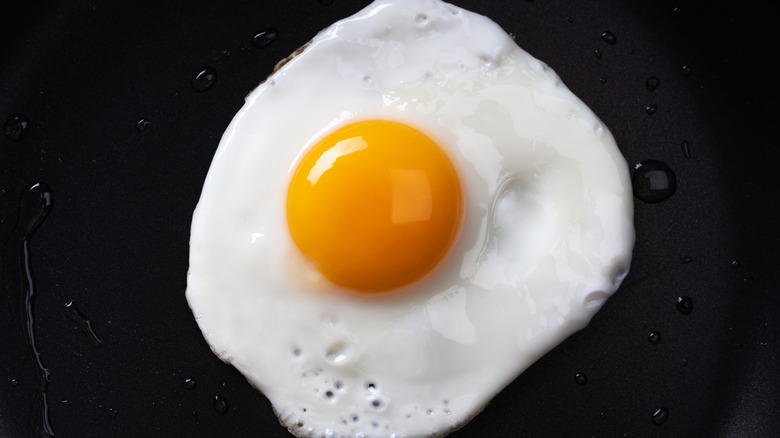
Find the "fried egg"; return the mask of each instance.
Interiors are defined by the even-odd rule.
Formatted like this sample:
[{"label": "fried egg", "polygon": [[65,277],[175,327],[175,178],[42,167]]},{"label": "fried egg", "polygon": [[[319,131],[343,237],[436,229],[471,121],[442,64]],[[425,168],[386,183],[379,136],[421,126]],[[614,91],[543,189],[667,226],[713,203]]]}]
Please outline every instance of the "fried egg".
[{"label": "fried egg", "polygon": [[325,29],[251,93],[223,136],[210,168],[192,222],[187,299],[204,336],[216,355],[234,366],[270,400],[282,424],[300,437],[440,437],[462,426],[527,367],[575,331],[583,328],[628,273],[634,239],[632,194],[627,166],[610,132],[590,109],[566,88],[550,68],[518,47],[499,26],[487,18],[437,0],[376,0],[360,12]]}]

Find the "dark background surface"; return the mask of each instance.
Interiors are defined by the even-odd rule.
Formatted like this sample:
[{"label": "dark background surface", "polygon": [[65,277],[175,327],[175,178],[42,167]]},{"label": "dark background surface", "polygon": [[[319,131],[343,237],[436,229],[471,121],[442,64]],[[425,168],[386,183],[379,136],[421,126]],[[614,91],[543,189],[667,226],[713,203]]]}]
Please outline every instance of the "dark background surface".
[{"label": "dark background surface", "polygon": [[[269,403],[234,370],[211,354],[185,301],[190,218],[219,138],[247,95],[282,59],[329,24],[362,8],[368,1],[219,1],[19,2],[0,11],[0,124],[16,113],[30,118],[28,133],[20,142],[0,136],[0,232],[3,292],[0,296],[0,436],[27,436],[40,423],[29,421],[38,385],[28,346],[16,326],[20,316],[10,303],[20,294],[19,257],[11,235],[23,193],[35,182],[46,182],[52,190],[52,212],[29,242],[35,288],[34,327],[41,360],[51,373],[47,394],[51,427],[58,436],[289,436],[272,413]],[[632,269],[624,284],[587,327],[550,352],[515,381],[454,437],[559,436],[593,437],[706,436],[770,437],[780,428],[780,338],[778,197],[776,188],[778,99],[777,28],[766,8],[722,1],[498,1],[460,0],[457,5],[493,17],[527,51],[549,64],[612,130],[630,166],[647,159],[665,161],[677,175],[677,192],[666,201],[649,205],[635,198],[637,238]],[[206,65],[218,71],[217,83],[203,93],[194,92],[189,81]],[[251,44],[253,34],[270,27],[278,29],[279,38],[263,50]],[[97,347],[73,317],[73,305],[88,319],[102,343]],[[693,299],[693,311],[686,315],[675,308],[680,295]],[[663,425],[653,424],[651,415],[662,406],[670,412]],[[229,401],[228,413],[220,415],[213,407],[217,394]],[[644,83],[650,75],[660,78],[660,88],[649,92]],[[605,30],[615,33],[618,42],[610,45],[600,37]],[[587,385],[575,384],[575,373],[585,373]],[[662,334],[658,344],[647,342],[652,331]],[[194,390],[183,387],[187,378],[197,380]],[[645,112],[647,105],[658,105],[654,115]],[[689,144],[689,158],[680,148],[683,141]],[[145,130],[136,129],[141,119],[149,121]]]}]

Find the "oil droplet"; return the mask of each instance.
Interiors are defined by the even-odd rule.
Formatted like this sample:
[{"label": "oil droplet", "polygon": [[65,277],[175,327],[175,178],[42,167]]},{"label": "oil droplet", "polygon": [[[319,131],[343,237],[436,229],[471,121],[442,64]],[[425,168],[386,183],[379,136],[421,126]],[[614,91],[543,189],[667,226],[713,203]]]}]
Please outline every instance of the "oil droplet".
[{"label": "oil droplet", "polygon": [[601,34],[602,41],[603,40],[609,44],[616,44],[617,40],[617,39],[616,35],[612,32],[610,31],[606,31]]},{"label": "oil droplet", "polygon": [[668,418],[669,414],[669,410],[665,407],[661,407],[656,410],[652,415],[651,420],[654,424],[659,425],[665,423]]},{"label": "oil droplet", "polygon": [[223,415],[228,412],[229,406],[228,400],[218,394],[215,398],[213,405],[215,410],[218,414]]},{"label": "oil droplet", "polygon": [[603,58],[602,57],[602,51],[601,53],[600,49],[595,49],[594,52],[595,57],[599,59]]},{"label": "oil droplet", "polygon": [[7,119],[4,126],[4,135],[11,140],[20,141],[25,137],[28,131],[30,121],[29,118],[21,114],[14,114]]},{"label": "oil droplet", "polygon": [[683,65],[681,68],[681,73],[685,76],[690,76],[692,72],[691,67],[687,65]]},{"label": "oil droplet", "polygon": [[687,141],[683,141],[681,144],[681,149],[686,159],[690,159],[690,146],[688,142]]},{"label": "oil droplet", "polygon": [[215,69],[207,66],[197,73],[192,80],[191,85],[194,90],[198,92],[202,92],[212,87],[217,79],[217,73]]},{"label": "oil droplet", "polygon": [[634,195],[645,203],[655,203],[663,201],[672,196],[676,190],[676,176],[666,163],[655,160],[646,160],[635,165],[635,171],[632,177],[632,182]]},{"label": "oil droplet", "polygon": [[183,383],[183,387],[187,390],[192,390],[196,387],[197,383],[198,382],[194,379],[190,378],[186,378]]},{"label": "oil droplet", "polygon": [[645,107],[645,112],[649,115],[655,114],[656,113],[658,108],[656,104],[652,104]]},{"label": "oil droplet", "polygon": [[648,337],[648,341],[653,344],[659,344],[661,340],[661,336],[660,332],[654,331],[650,333]]},{"label": "oil droplet", "polygon": [[579,385],[583,385],[587,384],[588,378],[587,380],[587,376],[583,373],[579,372],[575,374],[575,382]]},{"label": "oil droplet", "polygon": [[140,132],[140,131],[144,131],[152,123],[150,121],[142,118],[138,121],[136,125],[136,129]]},{"label": "oil droplet", "polygon": [[34,278],[30,261],[30,253],[29,242],[34,233],[44,221],[52,209],[52,194],[50,188],[45,183],[35,183],[25,193],[20,202],[18,219],[16,225],[6,241],[9,253],[18,255],[16,272],[19,276],[13,279],[18,286],[17,293],[13,293],[14,286],[8,286],[8,296],[11,301],[11,309],[20,310],[14,322],[20,333],[25,335],[27,343],[27,354],[35,368],[38,386],[35,394],[28,424],[32,427],[31,436],[54,437],[54,433],[49,418],[49,408],[47,394],[50,372],[43,364],[41,354],[36,345],[34,313],[34,303],[36,296]]},{"label": "oil droplet", "polygon": [[658,77],[652,76],[648,78],[647,77],[645,84],[646,87],[648,91],[654,91],[659,88],[660,84],[660,80]]},{"label": "oil droplet", "polygon": [[686,296],[681,296],[677,298],[677,308],[679,312],[686,315],[691,313],[693,309],[693,303],[691,298]]},{"label": "oil droplet", "polygon": [[93,329],[91,319],[79,310],[79,309],[73,301],[66,304],[66,314],[90,339],[94,346],[100,346],[102,342]]},{"label": "oil droplet", "polygon": [[267,28],[262,30],[253,36],[252,41],[253,45],[259,48],[265,48],[278,38],[278,30],[274,28]]},{"label": "oil droplet", "polygon": [[693,261],[692,257],[688,256],[686,256],[681,258],[680,257],[680,262],[684,264],[687,264],[692,262]]}]

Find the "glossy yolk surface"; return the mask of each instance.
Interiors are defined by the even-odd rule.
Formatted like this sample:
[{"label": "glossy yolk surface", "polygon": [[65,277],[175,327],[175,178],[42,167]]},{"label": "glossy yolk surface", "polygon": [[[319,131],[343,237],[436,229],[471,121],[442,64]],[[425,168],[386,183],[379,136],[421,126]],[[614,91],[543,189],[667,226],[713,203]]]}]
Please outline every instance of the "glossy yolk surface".
[{"label": "glossy yolk surface", "polygon": [[347,125],[324,137],[305,154],[293,175],[287,198],[287,220],[291,235],[298,248],[316,264],[321,273],[335,284],[354,291],[373,293],[400,288],[422,277],[436,266],[446,254],[457,233],[461,218],[461,190],[456,172],[449,159],[436,143],[419,131],[402,123],[379,120],[368,120]]}]

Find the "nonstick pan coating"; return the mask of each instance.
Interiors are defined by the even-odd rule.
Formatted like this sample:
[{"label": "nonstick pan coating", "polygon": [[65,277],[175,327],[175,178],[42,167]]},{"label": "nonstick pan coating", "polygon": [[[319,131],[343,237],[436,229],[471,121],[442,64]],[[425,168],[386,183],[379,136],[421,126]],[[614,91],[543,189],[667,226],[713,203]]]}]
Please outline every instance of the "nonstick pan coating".
[{"label": "nonstick pan coating", "polygon": [[[338,0],[253,1],[16,2],[0,11],[0,123],[6,123],[0,141],[0,230],[3,293],[0,302],[0,437],[43,435],[46,424],[56,436],[287,436],[265,399],[236,370],[216,359],[203,339],[185,300],[190,220],[209,164],[223,131],[249,92],[284,58],[326,26],[361,9],[368,1]],[[610,128],[631,167],[652,160],[675,175],[676,188],[669,198],[655,203],[638,176],[635,215],[637,237],[632,268],[622,287],[586,327],[546,355],[498,395],[481,414],[452,437],[648,437],[652,436],[769,437],[780,428],[778,259],[777,130],[778,111],[777,26],[765,6],[721,1],[461,1],[457,5],[494,18],[528,52],[550,65]],[[192,80],[207,66],[217,79],[209,89],[194,91]],[[25,296],[33,286],[31,313],[36,362],[27,327]],[[277,33],[269,45],[253,44],[253,37],[263,31]]]}]

